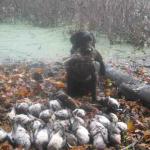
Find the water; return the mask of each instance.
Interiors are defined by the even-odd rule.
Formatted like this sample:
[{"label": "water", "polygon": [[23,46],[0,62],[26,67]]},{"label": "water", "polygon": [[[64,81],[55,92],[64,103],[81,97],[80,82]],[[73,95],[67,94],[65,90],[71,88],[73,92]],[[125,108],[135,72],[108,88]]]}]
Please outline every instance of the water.
[{"label": "water", "polygon": [[[52,61],[61,59],[61,58],[69,55],[69,51],[71,47],[70,41],[69,40],[70,36],[65,32],[67,28],[44,28],[34,27],[30,25],[19,24],[15,25],[4,24],[0,24],[0,63],[7,61],[5,60],[18,61],[35,61],[39,60],[44,61]],[[116,62],[117,61],[121,58],[121,59],[126,60],[126,58],[135,56],[135,54],[140,56],[142,52],[140,51],[135,52],[134,48],[130,45],[125,44],[117,45],[110,46],[108,39],[103,35],[96,37],[97,42],[96,46],[97,48],[101,53],[105,60],[111,60]]]},{"label": "water", "polygon": [[68,37],[64,35],[61,28],[46,29],[42,28],[35,27],[28,25],[11,25],[1,24],[0,27],[0,62],[2,62],[7,59],[9,59],[13,61],[24,60],[31,61],[29,60],[35,61],[33,60],[52,61],[58,59],[69,54],[69,50],[71,46]]}]

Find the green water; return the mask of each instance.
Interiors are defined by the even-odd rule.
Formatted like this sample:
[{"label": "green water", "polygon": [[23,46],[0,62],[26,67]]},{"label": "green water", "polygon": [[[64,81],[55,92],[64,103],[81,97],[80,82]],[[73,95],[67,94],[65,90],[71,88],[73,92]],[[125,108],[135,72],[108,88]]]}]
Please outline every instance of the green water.
[{"label": "green water", "polygon": [[69,49],[71,46],[69,42],[68,37],[63,33],[61,28],[46,29],[42,28],[35,27],[28,25],[10,25],[2,24],[4,25],[0,25],[0,62],[5,61],[3,60],[9,59],[13,61],[22,60],[26,60],[28,61],[33,60],[52,61],[58,59],[69,54]]},{"label": "green water", "polygon": [[[69,39],[69,35],[64,31],[68,28],[44,28],[34,27],[30,25],[16,24],[18,25],[0,24],[0,63],[6,61],[4,60],[18,61],[22,60],[31,61],[41,60],[42,61],[51,61],[58,60],[63,57],[69,55],[69,51],[71,47],[71,45]],[[96,47],[102,54],[105,60],[110,60],[115,61],[121,58],[125,59],[125,61],[127,57],[132,57],[133,53],[135,57],[135,52],[133,47],[130,45],[125,44],[117,45],[110,46],[108,39],[103,35],[96,37],[97,41]],[[140,53],[142,52],[138,52],[138,56]]]}]

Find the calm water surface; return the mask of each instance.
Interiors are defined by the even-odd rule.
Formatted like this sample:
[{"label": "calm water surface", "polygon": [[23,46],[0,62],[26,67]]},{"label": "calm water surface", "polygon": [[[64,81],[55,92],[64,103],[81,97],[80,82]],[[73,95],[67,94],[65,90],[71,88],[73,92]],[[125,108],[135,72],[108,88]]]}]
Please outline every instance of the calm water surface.
[{"label": "calm water surface", "polygon": [[[16,24],[18,25],[0,24],[0,63],[7,61],[5,60],[18,61],[22,60],[29,61],[34,61],[38,60],[45,61],[51,61],[58,60],[65,56],[68,56],[71,45],[69,39],[70,35],[69,35],[65,32],[67,28],[44,28],[34,27],[30,25]],[[103,35],[96,37],[97,42],[96,46],[97,48],[102,54],[105,60],[107,60],[118,61],[120,58],[126,60],[127,57],[132,57],[136,55],[140,55],[140,53],[144,54],[143,53],[139,51],[135,53],[134,48],[130,45],[125,44],[117,45],[110,46],[108,39]]]}]

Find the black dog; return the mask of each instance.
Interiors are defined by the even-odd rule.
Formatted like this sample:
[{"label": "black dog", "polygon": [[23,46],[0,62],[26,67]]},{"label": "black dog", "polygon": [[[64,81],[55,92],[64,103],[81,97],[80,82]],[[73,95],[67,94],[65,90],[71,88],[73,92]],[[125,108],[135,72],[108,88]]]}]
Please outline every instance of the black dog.
[{"label": "black dog", "polygon": [[89,50],[91,51],[91,54],[94,60],[98,62],[100,65],[99,75],[105,75],[105,66],[101,55],[95,48],[96,39],[95,38],[93,34],[93,33],[86,31],[81,31],[77,32],[71,36],[70,40],[72,44],[71,54],[73,54],[77,52],[79,52],[83,54],[83,56],[85,52],[86,54],[88,49]]},{"label": "black dog", "polygon": [[[104,75],[105,73],[105,67],[101,56],[98,51],[95,50],[95,39],[92,33],[88,32],[81,31],[76,33],[71,37],[72,48],[71,51],[71,57],[69,61],[68,60],[66,64],[67,78],[67,91],[70,96],[82,96],[87,94],[87,92],[91,92],[92,100],[95,101],[96,99],[96,93],[97,77],[97,73],[100,75]],[[94,67],[97,66],[99,67]]]}]

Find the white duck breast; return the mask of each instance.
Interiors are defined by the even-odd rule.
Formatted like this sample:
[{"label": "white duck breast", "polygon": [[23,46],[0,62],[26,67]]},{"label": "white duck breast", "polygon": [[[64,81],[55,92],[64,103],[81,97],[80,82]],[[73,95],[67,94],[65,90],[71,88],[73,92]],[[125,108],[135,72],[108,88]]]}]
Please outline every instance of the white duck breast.
[{"label": "white duck breast", "polygon": [[82,118],[86,115],[86,112],[82,109],[75,109],[73,112],[73,114]]},{"label": "white duck breast", "polygon": [[43,121],[47,121],[52,117],[53,113],[54,112],[48,109],[43,111],[42,111],[39,116],[39,118],[43,120]]},{"label": "white duck breast", "polygon": [[17,113],[22,114],[27,114],[29,109],[29,104],[27,103],[20,103],[15,105],[17,106],[15,108]]},{"label": "white duck breast", "polygon": [[95,118],[102,124],[106,127],[108,127],[110,124],[110,120],[104,116],[102,115],[96,115]]},{"label": "white duck breast", "polygon": [[18,126],[13,128],[15,128],[12,132],[11,137],[12,143],[13,143],[19,146],[22,146],[26,149],[24,150],[29,150],[31,145],[30,137],[28,133],[22,126],[18,125],[16,125]]},{"label": "white duck breast", "polygon": [[1,128],[0,129],[0,142],[4,142],[6,140],[7,136],[7,132],[5,131]]},{"label": "white duck breast", "polygon": [[122,122],[117,122],[117,127],[122,131],[126,131],[127,129],[128,128],[126,123]]},{"label": "white duck breast", "polygon": [[116,99],[109,97],[108,99],[108,103],[109,107],[111,107],[115,109],[119,109],[120,105],[118,101]]},{"label": "white duck breast", "polygon": [[77,127],[76,134],[76,136],[78,140],[78,141],[81,145],[89,143],[89,141],[90,139],[88,130],[84,127],[80,125]]},{"label": "white duck breast", "polygon": [[29,107],[29,110],[30,114],[31,114],[36,117],[39,117],[39,115],[42,110],[42,105],[39,103],[35,104],[34,104]]},{"label": "white duck breast", "polygon": [[93,144],[96,148],[98,150],[104,150],[106,147],[106,145],[103,138],[101,134],[97,134],[93,139]]},{"label": "white duck breast", "polygon": [[44,129],[40,129],[36,131],[35,136],[34,134],[36,148],[40,150],[44,150],[43,147],[47,146],[44,144],[48,144],[49,139],[49,135],[48,130],[47,128],[42,128]]},{"label": "white duck breast", "polygon": [[71,117],[71,114],[69,110],[67,109],[63,109],[55,112],[55,116],[61,119],[67,119]]},{"label": "white duck breast", "polygon": [[20,124],[25,125],[29,123],[35,119],[28,117],[29,116],[22,114],[18,114],[20,115],[16,115],[13,119],[14,121]]},{"label": "white duck breast", "polygon": [[57,100],[50,100],[49,103],[49,108],[53,110],[53,111],[57,111],[61,109],[62,109],[60,102]]},{"label": "white duck breast", "polygon": [[59,130],[58,132],[54,133],[52,133],[52,135],[48,144],[48,150],[61,150],[64,146],[66,142],[66,138],[65,140],[64,137],[62,135],[62,131]]},{"label": "white duck breast", "polygon": [[112,113],[109,114],[110,120],[110,121],[115,123],[118,122],[118,118],[116,114]]}]

